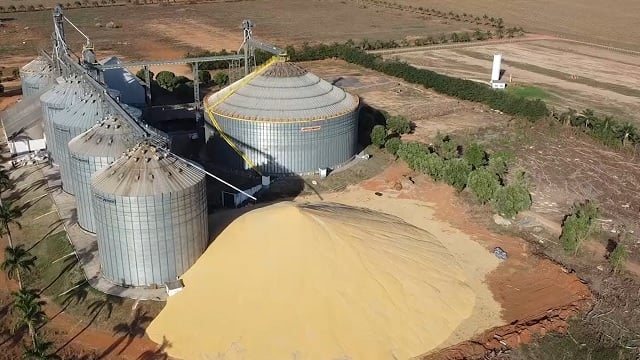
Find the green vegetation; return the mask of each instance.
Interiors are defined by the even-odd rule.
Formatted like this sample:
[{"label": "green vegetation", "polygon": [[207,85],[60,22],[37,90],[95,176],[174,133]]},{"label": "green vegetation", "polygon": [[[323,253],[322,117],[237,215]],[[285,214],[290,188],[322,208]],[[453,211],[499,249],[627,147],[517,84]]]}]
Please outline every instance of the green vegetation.
[{"label": "green vegetation", "polygon": [[199,70],[198,73],[198,78],[199,82],[203,84],[207,84],[211,82],[212,80],[212,78],[210,72],[206,70]]},{"label": "green vegetation", "polygon": [[36,259],[26,250],[25,250],[23,245],[13,247],[9,246],[5,248],[5,259],[0,265],[0,269],[6,273],[9,279],[17,279],[20,289],[22,289],[22,282],[21,273],[25,273],[29,272],[34,268]]},{"label": "green vegetation", "polygon": [[213,78],[216,85],[223,86],[228,84],[229,80],[229,75],[223,72],[219,72],[215,74]]},{"label": "green vegetation", "polygon": [[[136,77],[137,77],[144,82],[146,81],[145,74],[145,70],[143,69],[141,69],[136,72]],[[154,77],[154,73],[151,71],[149,71],[149,77],[150,81],[153,81]]]},{"label": "green vegetation", "polygon": [[552,96],[544,90],[538,87],[532,86],[526,86],[523,85],[519,86],[511,86],[507,87],[507,91],[513,95],[528,99],[540,99],[544,100],[548,99]]},{"label": "green vegetation", "polygon": [[620,122],[609,116],[599,117],[590,109],[586,109],[579,113],[574,109],[570,109],[562,113],[552,113],[552,118],[566,126],[571,126],[576,128],[608,146],[615,148],[625,147],[629,145],[635,146],[640,144],[640,133],[634,125],[628,122]]},{"label": "green vegetation", "polygon": [[444,181],[448,184],[452,186],[460,193],[467,185],[467,181],[472,169],[471,165],[463,158],[458,158],[456,159],[451,159],[445,162],[442,173]]},{"label": "green vegetation", "polygon": [[464,158],[474,169],[478,169],[486,165],[486,153],[484,149],[480,145],[476,143],[471,143],[466,149],[464,153]]},{"label": "green vegetation", "polygon": [[528,190],[528,187],[524,178],[524,173],[520,173],[512,184],[500,187],[496,190],[493,201],[494,206],[498,213],[507,217],[514,217],[518,213],[531,207],[532,203],[531,196]]},{"label": "green vegetation", "polygon": [[560,240],[565,251],[576,255],[582,243],[590,237],[595,228],[595,221],[599,214],[599,209],[597,204],[591,201],[585,201],[584,203],[578,204],[572,214],[568,215],[563,222],[562,227],[562,232],[560,236]]},{"label": "green vegetation", "polygon": [[14,225],[21,229],[21,223],[17,220],[22,214],[21,210],[13,205],[13,203],[9,201],[0,202],[0,235],[7,235],[8,242],[10,247],[13,247],[13,243],[10,229],[10,225]]},{"label": "green vegetation", "polygon": [[386,140],[387,134],[387,130],[384,126],[380,125],[375,125],[372,130],[371,133],[371,140],[372,144],[379,147],[379,148],[384,146]]},{"label": "green vegetation", "polygon": [[393,138],[388,139],[384,145],[385,149],[390,153],[393,155],[396,155],[399,149],[402,142],[400,138],[396,137],[391,137]]},{"label": "green vegetation", "polygon": [[159,86],[168,90],[172,90],[175,84],[176,78],[175,74],[173,72],[167,71],[162,71],[157,74],[155,79]]},{"label": "green vegetation", "polygon": [[609,256],[609,262],[612,267],[614,274],[616,274],[624,270],[626,266],[626,263],[628,259],[628,251],[625,245],[619,242],[618,242],[615,248]]},{"label": "green vegetation", "polygon": [[411,122],[405,118],[401,116],[388,116],[386,120],[386,125],[387,129],[393,133],[400,135],[406,134],[411,131]]},{"label": "green vegetation", "polygon": [[499,179],[497,175],[487,168],[479,168],[470,173],[468,181],[468,186],[476,199],[481,204],[485,204],[495,197],[496,192],[500,187]]}]

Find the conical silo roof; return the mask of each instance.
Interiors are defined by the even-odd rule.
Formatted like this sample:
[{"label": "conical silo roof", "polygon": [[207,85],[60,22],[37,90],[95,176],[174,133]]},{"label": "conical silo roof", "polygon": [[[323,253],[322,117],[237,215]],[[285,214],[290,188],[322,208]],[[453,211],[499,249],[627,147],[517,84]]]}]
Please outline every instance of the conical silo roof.
[{"label": "conical silo roof", "polygon": [[195,186],[204,179],[204,175],[201,171],[177,158],[167,151],[157,148],[151,144],[142,143],[129,151],[113,163],[95,174],[92,179],[92,188],[98,193],[127,197],[153,196],[161,194],[176,193]]},{"label": "conical silo roof", "polygon": [[358,98],[352,95],[311,73],[294,63],[273,63],[259,75],[237,89],[230,97],[227,92],[234,90],[234,86],[228,87],[210,96],[207,101],[208,105],[213,105],[213,113],[219,115],[242,120],[248,120],[282,122],[297,122],[336,117],[354,110],[358,105]]},{"label": "conical silo roof", "polygon": [[107,115],[100,123],[95,125],[90,129],[71,140],[68,145],[70,156],[70,166],[76,200],[78,223],[84,229],[90,232],[95,232],[95,226],[94,209],[91,192],[91,177],[97,172],[110,164],[136,145],[142,139],[132,127],[118,115]]},{"label": "conical silo roof", "polygon": [[136,145],[141,139],[127,123],[120,116],[114,115],[107,115],[102,121],[83,133],[75,137],[68,145],[71,154],[80,154],[84,156],[118,158],[128,150]]},{"label": "conical silo roof", "polygon": [[49,66],[49,63],[42,57],[37,57],[25,65],[20,68],[20,75],[31,73],[37,73],[42,72],[45,68]]},{"label": "conical silo roof", "polygon": [[90,92],[80,101],[73,103],[63,110],[55,114],[53,118],[53,135],[54,144],[53,151],[53,156],[57,161],[60,166],[60,170],[63,188],[67,193],[75,194],[74,183],[70,168],[70,156],[68,144],[72,139],[95,125],[105,116],[106,105],[103,99],[99,95],[94,92]]},{"label": "conical silo roof", "polygon": [[[79,77],[73,76],[68,78],[62,83],[55,86],[51,89],[40,96],[40,101],[43,108],[43,119],[47,144],[47,148],[52,155],[56,153],[53,128],[53,119],[54,115],[67,107],[71,104],[80,100],[85,91],[82,85]],[[59,161],[53,157],[54,161]]]}]

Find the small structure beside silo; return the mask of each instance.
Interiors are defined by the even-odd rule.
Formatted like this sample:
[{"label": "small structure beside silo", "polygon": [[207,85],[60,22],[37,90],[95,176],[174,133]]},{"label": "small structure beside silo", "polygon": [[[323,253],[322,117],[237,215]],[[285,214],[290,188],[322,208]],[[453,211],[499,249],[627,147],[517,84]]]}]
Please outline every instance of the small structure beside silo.
[{"label": "small structure beside silo", "polygon": [[338,167],[353,159],[358,150],[358,117],[359,99],[293,63],[276,61],[257,75],[254,74],[208,97],[205,101],[211,112],[205,115],[220,136],[215,141],[215,158],[228,167],[239,170],[254,167],[266,175],[305,174],[318,172],[322,169]]},{"label": "small structure beside silo", "polygon": [[70,154],[69,158],[70,170],[74,185],[77,207],[78,223],[84,230],[95,233],[95,225],[93,205],[91,190],[91,178],[96,172],[110,164],[125,153],[129,149],[133,147],[141,140],[127,123],[118,116],[108,115],[101,122],[85,132],[77,136],[69,142],[68,146]]},{"label": "small structure beside silo", "polygon": [[99,171],[92,177],[91,184],[96,232],[103,276],[114,283],[124,286],[144,286],[161,285],[174,280],[188,269],[205,250],[208,240],[208,230],[205,179],[203,172],[166,151],[142,142],[113,163]]}]

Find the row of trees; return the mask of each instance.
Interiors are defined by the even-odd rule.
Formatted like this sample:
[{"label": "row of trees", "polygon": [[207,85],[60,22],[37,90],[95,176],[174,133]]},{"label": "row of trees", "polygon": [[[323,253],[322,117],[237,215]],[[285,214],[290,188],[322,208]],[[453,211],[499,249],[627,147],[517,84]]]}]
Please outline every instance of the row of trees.
[{"label": "row of trees", "polygon": [[[566,216],[562,224],[562,231],[560,236],[560,240],[564,250],[573,255],[577,255],[583,243],[589,239],[597,231],[597,220],[600,215],[600,210],[598,204],[588,200],[581,203],[576,204],[571,213]],[[615,248],[609,253],[609,261],[614,274],[617,274],[625,268],[628,257],[628,251],[623,241],[626,234],[623,230],[615,244]]]},{"label": "row of trees", "polygon": [[610,116],[597,116],[592,109],[587,109],[579,113],[575,109],[571,109],[562,113],[552,112],[552,118],[566,126],[571,126],[577,128],[608,146],[616,148],[628,146],[628,145],[635,146],[640,144],[640,133],[636,126],[628,122],[621,122],[616,120]]},{"label": "row of trees", "polygon": [[402,10],[409,11],[440,18],[470,23],[474,23],[478,25],[492,26],[498,28],[504,28],[504,22],[502,18],[498,17],[491,17],[486,14],[481,17],[464,12],[460,14],[460,13],[441,11],[431,8],[425,8],[421,6],[404,5],[393,2],[381,0],[365,0],[376,5]]},{"label": "row of trees", "polygon": [[[57,5],[65,9],[77,8],[90,7],[97,7],[101,6],[114,5],[116,4],[116,0],[108,0],[92,1],[84,0],[82,1],[68,2],[65,4],[59,3]],[[49,9],[42,4],[24,6],[26,5],[22,4],[16,7],[15,5],[10,5],[6,7],[0,5],[0,12],[24,12],[39,11]]]},{"label": "row of trees", "polygon": [[403,160],[413,169],[429,175],[436,181],[443,181],[452,186],[460,193],[467,187],[480,204],[492,204],[499,213],[508,217],[514,217],[518,212],[531,208],[531,197],[528,191],[528,186],[523,173],[517,174],[511,182],[507,184],[507,163],[505,157],[501,155],[490,156],[479,144],[473,143],[465,147],[458,144],[449,137],[438,134],[433,144],[429,146],[418,142],[403,142],[401,136],[412,131],[413,124],[402,116],[393,116],[385,113],[385,125],[380,124],[373,126],[370,137],[373,145],[384,148],[392,154],[396,155]]},{"label": "row of trees", "polygon": [[[167,90],[175,93],[179,96],[186,97],[193,94],[193,81],[185,76],[176,76],[175,73],[168,71],[160,71],[157,75],[150,71],[149,73],[149,77],[153,84],[155,84]],[[216,73],[213,78],[208,70],[200,70],[198,73],[198,79],[201,84],[206,85],[216,84],[222,86],[226,85],[229,80],[228,74],[221,72]],[[143,81],[145,81],[145,69],[140,69],[136,74],[137,77]]]},{"label": "row of trees", "polygon": [[[38,332],[39,327],[46,322],[47,318],[42,307],[46,303],[40,299],[38,290],[25,288],[22,276],[34,268],[36,259],[23,245],[14,245],[11,234],[10,225],[22,227],[18,220],[22,215],[21,210],[9,202],[0,200],[0,236],[6,236],[8,245],[5,249],[4,261],[0,265],[0,269],[6,273],[9,279],[17,279],[19,290],[12,293],[13,299],[12,311],[19,316],[14,326],[13,331],[27,327],[31,339],[30,345],[25,347],[23,358],[38,360],[58,359],[59,357],[51,353],[52,343],[45,340]],[[0,198],[5,191],[13,188],[13,184],[6,170],[0,168]]]},{"label": "row of trees", "polygon": [[312,46],[305,44],[300,48],[287,47],[287,52],[292,61],[304,61],[319,60],[329,58],[340,58],[348,62],[400,78],[408,82],[421,85],[443,94],[466,100],[482,103],[508,114],[523,117],[533,121],[537,120],[548,115],[549,111],[545,103],[541,99],[531,100],[503,91],[495,91],[485,84],[444,75],[425,69],[419,69],[409,64],[396,60],[384,60],[378,55],[368,53],[349,44],[339,44],[335,43],[331,45],[321,44]]}]

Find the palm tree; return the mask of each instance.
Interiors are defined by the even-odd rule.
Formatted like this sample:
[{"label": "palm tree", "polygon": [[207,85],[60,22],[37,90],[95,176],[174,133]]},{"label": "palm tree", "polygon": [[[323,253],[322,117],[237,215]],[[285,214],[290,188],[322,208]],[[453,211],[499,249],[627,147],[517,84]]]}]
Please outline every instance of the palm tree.
[{"label": "palm tree", "polygon": [[25,350],[23,354],[23,359],[28,360],[52,360],[61,359],[61,357],[51,352],[52,342],[49,342],[37,336],[36,336],[32,347],[25,347]]},{"label": "palm tree", "polygon": [[[8,171],[5,169],[0,169],[0,194],[6,190],[11,189],[13,184],[10,178]],[[1,198],[0,201],[1,203]]]},{"label": "palm tree", "polygon": [[0,265],[0,269],[6,272],[9,279],[17,279],[19,288],[22,289],[22,279],[20,276],[20,271],[27,272],[31,271],[36,264],[36,257],[31,255],[21,244],[15,248],[8,246],[4,249],[4,261]]},{"label": "palm tree", "polygon": [[15,326],[19,328],[23,326],[27,326],[31,335],[34,348],[36,347],[37,336],[35,329],[38,325],[47,320],[46,315],[42,309],[42,302],[35,298],[24,298],[20,303],[14,303],[14,308],[21,314]]},{"label": "palm tree", "polygon": [[629,140],[633,142],[635,142],[637,135],[635,126],[629,123],[625,123],[615,130],[620,138],[621,136],[622,145],[625,146],[627,145]]},{"label": "palm tree", "polygon": [[595,114],[593,110],[589,109],[586,109],[581,112],[580,116],[584,119],[584,124],[586,129],[589,129],[592,124],[595,117]]},{"label": "palm tree", "polygon": [[19,208],[13,207],[13,203],[8,201],[9,202],[0,203],[0,228],[7,232],[6,233],[8,237],[9,246],[13,247],[10,229],[8,225],[13,224],[21,228],[21,224],[16,220],[22,216],[22,212]]},{"label": "palm tree", "polygon": [[40,301],[40,296],[37,290],[31,289],[21,289],[18,291],[11,293],[14,298],[14,304],[26,304],[35,302],[40,305],[44,305],[44,301]]}]

